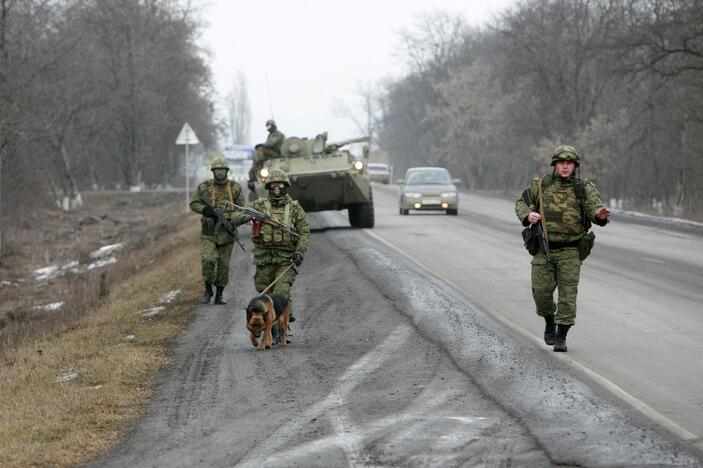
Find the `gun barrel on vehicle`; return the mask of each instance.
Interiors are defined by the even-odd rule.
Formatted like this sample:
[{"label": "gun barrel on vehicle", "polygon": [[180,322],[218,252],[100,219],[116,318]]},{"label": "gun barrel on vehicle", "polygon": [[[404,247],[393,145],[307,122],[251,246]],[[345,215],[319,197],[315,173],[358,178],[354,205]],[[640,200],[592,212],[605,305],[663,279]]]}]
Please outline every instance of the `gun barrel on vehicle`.
[{"label": "gun barrel on vehicle", "polygon": [[360,137],[343,140],[338,142],[331,143],[325,144],[325,151],[335,151],[341,147],[349,144],[356,143],[370,142],[370,136],[363,136],[365,137]]}]

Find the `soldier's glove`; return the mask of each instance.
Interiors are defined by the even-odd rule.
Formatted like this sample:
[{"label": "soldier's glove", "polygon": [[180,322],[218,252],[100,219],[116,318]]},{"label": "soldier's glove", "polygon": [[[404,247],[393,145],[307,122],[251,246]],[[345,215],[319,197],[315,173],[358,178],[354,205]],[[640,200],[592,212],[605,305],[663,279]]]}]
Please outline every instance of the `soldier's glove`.
[{"label": "soldier's glove", "polygon": [[253,180],[249,180],[247,183],[247,187],[252,191],[255,191],[255,181]]},{"label": "soldier's glove", "polygon": [[217,216],[216,211],[212,208],[208,206],[205,206],[202,212],[203,215],[207,217],[213,218],[217,218]]},{"label": "soldier's glove", "polygon": [[300,266],[302,264],[303,260],[303,254],[299,252],[295,252],[290,258],[291,260],[296,266]]},{"label": "soldier's glove", "polygon": [[250,215],[247,215],[243,217],[241,221],[241,224],[245,224],[256,219],[254,216]]}]

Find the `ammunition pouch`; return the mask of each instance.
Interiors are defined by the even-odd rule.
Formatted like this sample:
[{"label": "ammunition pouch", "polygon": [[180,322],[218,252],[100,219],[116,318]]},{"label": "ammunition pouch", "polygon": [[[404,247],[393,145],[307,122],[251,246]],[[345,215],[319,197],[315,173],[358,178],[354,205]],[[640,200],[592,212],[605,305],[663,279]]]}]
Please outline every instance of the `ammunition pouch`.
[{"label": "ammunition pouch", "polygon": [[583,237],[579,241],[578,246],[579,256],[581,261],[585,260],[590,254],[595,242],[595,234],[591,231],[585,233]]},{"label": "ammunition pouch", "polygon": [[525,247],[532,256],[536,255],[539,247],[539,241],[534,231],[531,227],[523,228],[522,235]]}]

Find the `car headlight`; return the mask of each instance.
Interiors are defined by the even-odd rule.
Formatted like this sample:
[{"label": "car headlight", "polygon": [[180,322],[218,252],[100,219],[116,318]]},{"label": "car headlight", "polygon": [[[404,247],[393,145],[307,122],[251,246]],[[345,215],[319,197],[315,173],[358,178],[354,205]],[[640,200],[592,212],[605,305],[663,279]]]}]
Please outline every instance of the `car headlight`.
[{"label": "car headlight", "polygon": [[353,163],[353,166],[357,171],[361,171],[364,167],[363,161],[360,161],[358,160]]},{"label": "car headlight", "polygon": [[269,176],[269,172],[268,168],[262,168],[260,172],[260,176],[263,178],[265,178]]},{"label": "car headlight", "polygon": [[441,193],[441,198],[456,198],[457,194],[456,192],[444,192],[446,193]]},{"label": "car headlight", "polygon": [[407,192],[403,195],[408,198],[420,198],[422,197],[422,193],[412,192]]}]

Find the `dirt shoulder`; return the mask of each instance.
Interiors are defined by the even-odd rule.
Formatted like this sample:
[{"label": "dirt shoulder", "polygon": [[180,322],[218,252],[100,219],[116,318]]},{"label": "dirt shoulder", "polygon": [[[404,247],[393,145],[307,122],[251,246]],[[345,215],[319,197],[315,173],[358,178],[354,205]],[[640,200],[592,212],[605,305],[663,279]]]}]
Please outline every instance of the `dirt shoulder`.
[{"label": "dirt shoulder", "polygon": [[[54,241],[44,247],[64,261],[79,258],[79,265],[92,265],[97,260],[88,255],[103,246],[123,243],[115,263],[89,269],[77,269],[43,282],[24,275],[43,262],[26,256],[24,262],[5,257],[2,274],[27,280],[9,287],[14,296],[3,289],[4,333],[13,330],[12,339],[5,335],[0,368],[0,466],[71,465],[83,462],[104,451],[122,435],[127,422],[140,414],[143,402],[152,395],[150,380],[169,360],[169,344],[187,325],[200,291],[199,253],[197,248],[198,224],[194,216],[179,212],[167,196],[142,194],[104,198],[103,208],[109,208],[108,217],[118,222],[99,220],[72,232],[69,228],[87,217],[99,219],[102,214],[85,213],[66,216],[56,228]],[[65,302],[59,310],[26,309],[18,295],[35,294],[34,302]],[[32,311],[19,320],[7,320],[7,312],[17,317],[26,310]],[[15,245],[16,253],[28,246]],[[4,301],[9,297],[14,307]],[[64,248],[59,256],[59,244]]]}]

